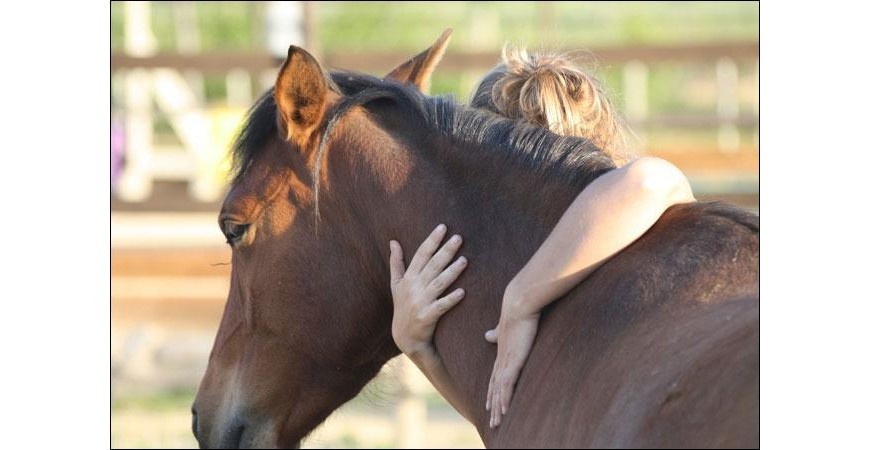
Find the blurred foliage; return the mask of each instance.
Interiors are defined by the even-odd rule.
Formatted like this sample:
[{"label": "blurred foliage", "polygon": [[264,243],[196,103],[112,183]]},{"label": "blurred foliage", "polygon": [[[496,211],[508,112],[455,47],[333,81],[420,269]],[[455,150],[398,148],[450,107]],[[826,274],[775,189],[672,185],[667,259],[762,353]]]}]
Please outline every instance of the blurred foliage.
[{"label": "blurred foliage", "polygon": [[[201,51],[254,51],[258,49],[254,47],[263,41],[256,28],[262,14],[262,5],[258,3],[244,2],[151,2],[151,18],[152,30],[157,40],[157,50],[171,52],[177,50],[180,37],[178,33],[191,33],[198,42]],[[121,51],[123,47],[124,23],[123,25],[124,2],[112,2],[111,7],[111,51]],[[195,29],[188,29],[180,26],[184,15],[190,16],[196,25]]]},{"label": "blurred foliage", "polygon": [[[447,26],[455,29],[451,45],[455,50],[497,49],[506,41],[523,42],[529,45],[568,49],[615,45],[722,42],[758,40],[758,2],[377,2],[313,2],[314,29],[322,51],[373,51],[396,50],[414,52],[429,45]],[[152,2],[152,22],[159,49],[171,51],[177,45],[176,22],[181,8],[192,8],[198,30],[185,30],[197,33],[202,51],[255,50],[264,42],[262,20],[264,5],[258,2]],[[111,6],[111,47],[114,51],[123,49],[123,2],[113,2]]]},{"label": "blurred foliage", "polygon": [[[699,113],[716,110],[716,93],[712,86],[705,86],[715,81],[715,66],[710,64],[665,62],[656,65],[655,70],[650,70],[648,82],[648,100],[651,105],[655,105],[655,111],[662,113],[676,113],[683,112]],[[691,89],[693,83],[701,83],[701,88],[695,90]],[[608,80],[609,85],[613,80]]]},{"label": "blurred foliage", "polygon": [[210,30],[210,32],[202,32],[200,36],[202,49],[239,50],[255,50],[254,44],[261,41],[254,29],[254,25],[260,12],[260,7],[256,3],[236,2],[220,2],[216,4],[209,2],[196,2],[196,13],[199,20],[201,30]]},{"label": "blurred foliage", "polygon": [[452,48],[461,50],[499,48],[505,41],[524,42],[529,45],[551,48],[569,48],[615,45],[750,41],[758,39],[758,4],[754,2],[383,2],[374,7],[368,2],[317,2],[315,9],[316,28],[323,51],[347,50],[401,50],[414,51],[427,46],[444,28],[453,27],[455,31],[451,44]]}]

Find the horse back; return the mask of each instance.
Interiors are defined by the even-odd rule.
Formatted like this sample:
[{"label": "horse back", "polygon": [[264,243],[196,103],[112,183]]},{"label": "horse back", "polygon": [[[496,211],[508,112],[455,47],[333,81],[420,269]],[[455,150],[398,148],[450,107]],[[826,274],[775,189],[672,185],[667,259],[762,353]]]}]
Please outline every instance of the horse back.
[{"label": "horse back", "polygon": [[511,408],[489,442],[496,446],[611,447],[758,447],[759,319],[758,278],[758,217],[719,202],[673,206],[644,236],[610,260],[567,295],[544,310],[533,350],[519,379]]}]

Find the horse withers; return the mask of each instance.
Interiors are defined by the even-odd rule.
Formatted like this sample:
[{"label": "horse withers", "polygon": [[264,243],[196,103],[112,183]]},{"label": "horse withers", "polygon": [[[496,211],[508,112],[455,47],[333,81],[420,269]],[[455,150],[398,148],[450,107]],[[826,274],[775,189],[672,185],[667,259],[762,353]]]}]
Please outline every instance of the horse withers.
[{"label": "horse withers", "polygon": [[558,136],[540,128],[508,120],[420,92],[447,42],[443,39],[383,79],[350,72],[325,73],[311,54],[292,46],[274,87],[255,104],[233,149],[236,172],[218,222],[232,248],[232,279],[226,307],[194,406],[194,433],[202,447],[295,447],[333,411],[356,395],[387,361],[400,353],[391,338],[392,305],[388,273],[389,239],[415,249],[438,222],[464,237],[463,253],[471,263],[455,285],[466,288],[466,299],[440,319],[434,344],[473,414],[472,420],[487,446],[587,447],[750,447],[759,445],[758,217],[720,202],[672,206],[646,234],[602,266],[568,294],[544,310],[535,344],[517,384],[510,412],[498,428],[489,428],[484,398],[497,348],[483,340],[483,333],[498,321],[502,290],[542,242],[579,191],[615,166],[608,156],[583,139]]}]

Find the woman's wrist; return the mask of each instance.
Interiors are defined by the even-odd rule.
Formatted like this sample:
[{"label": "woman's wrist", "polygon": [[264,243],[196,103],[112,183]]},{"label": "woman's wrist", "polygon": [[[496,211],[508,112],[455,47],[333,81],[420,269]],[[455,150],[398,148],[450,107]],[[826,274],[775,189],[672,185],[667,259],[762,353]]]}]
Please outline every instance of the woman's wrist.
[{"label": "woman's wrist", "polygon": [[525,317],[539,312],[533,305],[534,301],[531,290],[526,287],[524,283],[515,277],[506,287],[502,302],[503,314],[507,313],[507,317],[514,318]]},{"label": "woman's wrist", "polygon": [[425,369],[440,361],[440,357],[437,353],[432,345],[419,345],[412,348],[406,354],[416,365],[422,369]]},{"label": "woman's wrist", "polygon": [[415,341],[399,341],[397,340],[396,344],[400,351],[410,357],[419,354],[424,354],[430,351],[431,344]]}]

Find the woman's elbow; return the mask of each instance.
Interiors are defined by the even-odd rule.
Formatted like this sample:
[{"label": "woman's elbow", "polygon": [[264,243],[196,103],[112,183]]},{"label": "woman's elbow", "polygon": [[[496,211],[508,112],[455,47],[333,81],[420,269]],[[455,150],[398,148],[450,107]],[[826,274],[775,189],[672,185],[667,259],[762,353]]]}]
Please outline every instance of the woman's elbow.
[{"label": "woman's elbow", "polygon": [[694,197],[689,182],[683,173],[673,164],[663,159],[652,157],[642,157],[626,165],[627,176],[635,190],[641,195],[654,201],[659,201],[669,206],[673,204],[694,201]]}]

